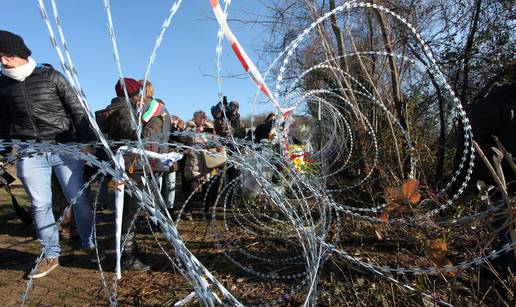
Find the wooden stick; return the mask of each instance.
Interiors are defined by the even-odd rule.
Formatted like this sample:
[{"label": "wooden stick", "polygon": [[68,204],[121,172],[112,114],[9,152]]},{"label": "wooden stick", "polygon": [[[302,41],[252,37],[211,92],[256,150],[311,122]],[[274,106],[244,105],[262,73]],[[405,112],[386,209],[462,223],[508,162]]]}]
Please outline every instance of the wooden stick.
[{"label": "wooden stick", "polygon": [[513,159],[512,158],[512,153],[509,153],[502,144],[496,136],[493,136],[494,139],[499,149],[503,154],[505,158],[511,167],[512,171],[516,174],[516,165]]},{"label": "wooden stick", "polygon": [[[490,163],[488,159],[483,152],[478,144],[473,140],[473,145],[475,150],[481,158],[485,164],[499,188],[503,199],[507,206],[508,213],[510,221],[514,221],[514,208],[512,207],[512,203],[508,195],[507,191],[506,186],[502,184],[502,182],[493,167]],[[509,231],[512,242],[516,241],[516,234],[514,222],[509,225]],[[515,258],[516,256],[516,245],[513,245],[513,250]]]}]

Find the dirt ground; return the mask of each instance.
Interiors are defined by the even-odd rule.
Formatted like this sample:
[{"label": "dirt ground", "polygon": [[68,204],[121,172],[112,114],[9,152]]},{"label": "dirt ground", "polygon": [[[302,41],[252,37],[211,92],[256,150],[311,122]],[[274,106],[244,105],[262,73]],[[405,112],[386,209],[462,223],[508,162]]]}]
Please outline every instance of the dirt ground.
[{"label": "dirt ground", "polygon": [[[209,222],[202,217],[201,202],[195,202],[194,221],[181,221],[177,226],[185,244],[213,275],[238,299],[246,305],[264,304],[279,300],[274,306],[300,306],[306,294],[305,289],[290,296],[291,289],[302,284],[302,279],[274,280],[259,278],[243,270],[229,260],[226,255],[245,264],[255,271],[273,276],[295,274],[304,270],[303,264],[290,263],[273,266],[259,259],[245,258],[234,246],[242,247],[253,253],[274,259],[294,256],[300,252],[298,247],[267,233],[256,236],[241,233],[239,226],[229,219],[230,231],[225,230],[221,211],[217,209],[215,222]],[[107,306],[114,293],[114,270],[115,264],[113,210],[109,208],[96,214],[97,235],[100,249],[108,256],[102,263],[103,275],[96,265],[90,264],[77,239],[65,232],[61,236],[62,254],[60,258],[60,267],[44,278],[34,280],[26,302],[26,306]],[[138,241],[143,260],[151,266],[151,271],[135,273],[124,271],[116,289],[116,302],[123,306],[171,306],[188,295],[193,289],[190,283],[162,251],[160,244],[173,259],[174,252],[160,233],[153,235],[143,215],[137,222]],[[435,306],[432,302],[413,292],[394,285],[384,279],[339,260],[332,256],[321,270],[318,286],[319,294],[317,306]],[[0,295],[3,299],[2,306],[19,306],[28,282],[24,276],[30,269],[39,253],[39,243],[34,238],[33,226],[23,224],[17,217],[7,193],[0,188]],[[405,266],[417,264],[420,259],[424,259],[424,253],[414,242],[404,241],[402,233],[393,230],[391,234],[401,238],[382,242],[375,239],[370,223],[358,221],[345,221],[351,227],[342,229],[344,249],[353,255],[388,263],[396,261]],[[514,296],[509,297],[502,292],[495,295],[478,291],[475,270],[468,270],[451,279],[444,276],[405,276],[401,281],[459,306],[477,305],[484,306],[512,306],[500,302],[500,297],[509,302],[514,302]],[[29,209],[28,199],[20,183],[16,182],[11,186],[19,202],[25,209]],[[480,232],[471,230],[449,239],[457,242],[478,237]],[[186,306],[200,306],[198,300],[194,299]],[[239,212],[239,218],[248,218],[245,212]],[[178,202],[183,202],[179,193]],[[425,261],[423,266],[432,265]]]},{"label": "dirt ground", "polygon": [[[79,239],[70,236],[67,231],[60,235],[62,251],[59,267],[46,277],[34,280],[25,305],[32,306],[95,306],[109,305],[109,297],[113,295],[115,259],[114,240],[113,207],[97,213],[97,235],[99,246],[107,256],[102,266],[106,287],[103,287],[103,279],[97,266],[89,263],[87,256],[80,248]],[[122,280],[118,282],[116,299],[119,305],[129,306],[171,305],[187,296],[193,289],[190,284],[181,274],[162,251],[158,243],[173,257],[173,252],[164,238],[158,232],[155,239],[145,219],[142,215],[138,220],[138,241],[143,261],[152,266],[149,272],[123,272]],[[28,285],[24,275],[30,270],[39,254],[39,243],[34,237],[33,225],[24,225],[18,218],[11,204],[11,200],[7,192],[0,189],[0,295],[4,300],[2,306],[19,306],[22,301],[22,295]],[[270,285],[251,278],[222,256],[221,249],[214,245],[213,236],[206,232],[207,221],[201,215],[201,205],[199,201],[194,211],[194,221],[182,221],[178,227],[187,245],[208,269],[231,291],[248,299],[250,303],[259,303],[262,299],[283,294],[290,286],[280,285],[271,290]],[[29,212],[30,204],[21,184],[17,181],[11,185],[12,190],[21,206]],[[210,229],[219,229],[220,217],[210,225]],[[199,302],[195,299],[186,306],[198,306]]]},{"label": "dirt ground", "polygon": [[[106,305],[106,299],[107,291],[102,291],[101,276],[97,266],[89,263],[87,256],[80,248],[80,244],[76,238],[61,238],[62,248],[62,254],[60,258],[60,267],[44,278],[35,280],[32,288],[29,293],[28,305],[46,306],[61,305]],[[3,305],[10,306],[20,305],[22,294],[26,287],[27,280],[23,277],[30,269],[39,253],[39,242],[35,240],[33,227],[25,225],[18,220],[7,193],[3,189],[0,193],[0,258],[0,294],[4,299]],[[190,289],[173,286],[182,278],[178,274],[168,273],[172,268],[165,257],[157,257],[151,253],[144,258],[151,264],[153,269],[149,272],[134,274],[125,274],[119,286],[121,290],[118,298],[119,302],[125,305],[131,305],[130,298],[124,296],[124,284],[133,280],[141,280],[142,287],[150,280],[156,280],[156,283],[170,282],[170,298],[185,296],[189,293]],[[97,221],[99,244],[108,257],[103,263],[103,268],[108,286],[112,287],[114,275],[114,266],[113,233],[112,212],[108,210],[97,214]],[[28,200],[21,186],[15,184],[13,191],[21,205],[28,209]],[[143,242],[149,238],[142,237]],[[138,286],[137,282],[130,287]],[[134,303],[138,304],[138,297]],[[145,250],[146,244],[142,244]]]}]

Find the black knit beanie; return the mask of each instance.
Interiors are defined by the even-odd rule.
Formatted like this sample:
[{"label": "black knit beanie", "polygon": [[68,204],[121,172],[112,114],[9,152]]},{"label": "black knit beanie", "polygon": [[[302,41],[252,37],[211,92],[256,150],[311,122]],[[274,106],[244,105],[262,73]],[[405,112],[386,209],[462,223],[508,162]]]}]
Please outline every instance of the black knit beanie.
[{"label": "black knit beanie", "polygon": [[15,34],[8,31],[0,30],[0,52],[16,55],[17,56],[26,59],[31,55],[31,51],[25,44],[22,38]]}]

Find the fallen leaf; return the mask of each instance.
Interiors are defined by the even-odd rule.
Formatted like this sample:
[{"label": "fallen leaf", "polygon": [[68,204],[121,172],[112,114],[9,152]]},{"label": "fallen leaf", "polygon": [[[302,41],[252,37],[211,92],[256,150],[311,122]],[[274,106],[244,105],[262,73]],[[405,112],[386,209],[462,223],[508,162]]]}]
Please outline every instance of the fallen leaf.
[{"label": "fallen leaf", "polygon": [[381,223],[375,225],[374,229],[375,233],[375,237],[376,236],[378,240],[383,240],[383,236],[381,232],[383,229],[386,223],[388,223],[389,219],[389,213],[388,211],[384,211],[378,218],[381,222]]},{"label": "fallen leaf", "polygon": [[400,208],[400,206],[394,203],[391,203],[386,206],[385,205],[384,212],[385,212],[389,214],[389,213],[393,213],[399,210]]},{"label": "fallen leaf", "polygon": [[418,181],[414,179],[406,180],[400,187],[390,187],[384,188],[384,198],[388,204],[399,204],[404,203],[415,204],[419,202],[421,198],[421,194],[417,190],[419,185]]},{"label": "fallen leaf", "polygon": [[404,199],[403,191],[398,187],[394,188],[390,187],[388,187],[384,189],[384,197],[388,203],[401,201],[402,200]]},{"label": "fallen leaf", "polygon": [[408,210],[410,208],[407,206],[399,206],[403,203],[415,204],[420,201],[421,195],[417,190],[419,184],[417,180],[411,179],[406,181],[399,187],[390,187],[384,188],[384,197],[387,203],[382,213],[378,218],[382,223],[375,225],[374,229],[376,237],[380,240],[382,240],[384,236],[380,233],[384,227],[384,224],[388,223],[389,219],[389,215],[394,213]]},{"label": "fallen leaf", "polygon": [[420,201],[421,195],[417,190],[418,188],[418,181],[414,179],[410,180],[407,180],[402,186],[402,191],[404,200],[408,201],[410,203],[415,204]]},{"label": "fallen leaf", "polygon": [[389,213],[388,211],[384,211],[378,218],[381,222],[386,223],[389,221]]},{"label": "fallen leaf", "polygon": [[425,248],[425,252],[427,257],[434,262],[439,266],[443,265],[446,259],[446,256],[447,246],[445,241],[440,239],[436,239],[438,240],[428,240]]},{"label": "fallen leaf", "polygon": [[[441,268],[447,266],[452,266],[453,264],[446,256],[447,249],[447,245],[445,241],[441,239],[435,240],[428,240],[425,249],[426,256],[435,263],[437,267]],[[455,277],[457,273],[457,270],[453,270],[453,271],[445,273],[445,275]]]}]

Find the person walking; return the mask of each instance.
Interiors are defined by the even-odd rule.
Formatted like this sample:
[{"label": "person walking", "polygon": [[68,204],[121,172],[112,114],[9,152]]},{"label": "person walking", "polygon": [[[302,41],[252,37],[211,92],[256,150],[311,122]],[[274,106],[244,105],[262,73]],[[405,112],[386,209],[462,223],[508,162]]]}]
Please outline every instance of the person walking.
[{"label": "person walking", "polygon": [[[143,141],[148,143],[146,150],[163,153],[168,152],[168,146],[160,146],[159,144],[167,143],[170,132],[170,116],[164,106],[155,99],[149,96],[150,92],[142,94],[142,84],[132,78],[123,78],[132,108],[133,114],[136,118],[136,109],[141,105],[142,109],[141,120],[142,124],[141,137]],[[141,261],[135,236],[134,226],[130,231],[131,224],[139,208],[138,199],[133,195],[126,194],[124,198],[124,206],[122,226],[123,233],[127,234],[125,246],[122,256],[122,265],[126,270],[139,271],[147,271],[150,267]],[[131,111],[125,101],[125,96],[121,79],[114,85],[117,96],[112,101],[111,105],[118,106],[108,118],[110,122],[101,122],[102,125],[108,127],[107,131],[110,138],[114,140],[137,140],[136,130],[131,125]],[[143,168],[146,167],[147,172],[154,172],[158,177],[169,169],[159,161],[151,160],[151,169],[143,165],[139,155],[128,155],[125,159],[129,176],[142,190],[144,186],[144,175]]]},{"label": "person walking", "polygon": [[[96,137],[90,125],[85,111],[82,107],[76,94],[64,76],[47,64],[39,64],[31,56],[31,51],[26,45],[22,37],[8,31],[0,30],[0,56],[1,60],[0,91],[0,138],[6,140],[15,139],[26,141],[57,143],[86,143],[95,141]],[[72,208],[79,235],[82,241],[82,248],[87,251],[93,263],[97,260],[92,234],[93,219],[88,192],[80,192],[84,184],[84,163],[71,155],[48,151],[22,158],[17,164],[17,173],[30,199],[36,235],[41,245],[43,256],[42,262],[33,269],[28,277],[37,278],[46,276],[59,265],[60,248],[58,229],[52,209],[51,175],[54,170],[68,203],[73,203]],[[80,149],[84,152],[92,152],[94,147],[85,146]]]},{"label": "person walking", "polygon": [[[227,139],[231,136],[238,139],[242,139],[246,137],[246,132],[245,125],[240,121],[239,104],[237,101],[231,101],[228,107],[227,120],[223,117],[216,119],[214,123],[214,126],[216,134]],[[241,174],[240,170],[234,165],[230,165],[226,168],[225,179],[225,185],[232,183],[232,186],[225,190],[228,196],[224,198],[229,200],[227,207],[231,207],[235,200],[234,197],[239,194],[240,182],[234,182]],[[232,145],[228,145],[233,150],[237,149]]]}]

